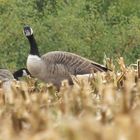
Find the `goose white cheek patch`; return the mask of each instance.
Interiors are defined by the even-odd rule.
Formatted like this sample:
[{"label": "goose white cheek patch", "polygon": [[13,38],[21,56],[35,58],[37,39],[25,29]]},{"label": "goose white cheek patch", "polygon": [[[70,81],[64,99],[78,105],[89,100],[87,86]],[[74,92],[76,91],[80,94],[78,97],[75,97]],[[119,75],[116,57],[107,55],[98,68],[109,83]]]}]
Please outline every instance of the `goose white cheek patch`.
[{"label": "goose white cheek patch", "polygon": [[27,74],[26,70],[23,70],[23,76],[27,76]]},{"label": "goose white cheek patch", "polygon": [[24,30],[23,33],[27,36],[29,36],[33,34],[33,31],[31,27],[30,30]]}]

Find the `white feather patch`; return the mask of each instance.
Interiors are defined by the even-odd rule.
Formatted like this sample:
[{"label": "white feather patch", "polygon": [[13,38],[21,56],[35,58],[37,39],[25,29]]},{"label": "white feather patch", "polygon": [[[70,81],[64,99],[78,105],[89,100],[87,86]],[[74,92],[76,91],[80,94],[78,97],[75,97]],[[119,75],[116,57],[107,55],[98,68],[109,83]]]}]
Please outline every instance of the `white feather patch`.
[{"label": "white feather patch", "polygon": [[27,76],[27,74],[26,70],[23,70],[23,76]]},{"label": "white feather patch", "polygon": [[41,60],[41,58],[39,56],[35,55],[33,55],[29,54],[28,59]]},{"label": "white feather patch", "polygon": [[41,70],[43,65],[42,66],[42,61],[40,57],[36,55],[32,55],[30,54],[27,59],[27,68],[32,75],[34,76],[39,74]]},{"label": "white feather patch", "polygon": [[86,77],[89,78],[87,77],[92,77],[94,75],[90,74],[84,74],[82,75],[76,75],[76,77],[84,77],[82,78]]}]

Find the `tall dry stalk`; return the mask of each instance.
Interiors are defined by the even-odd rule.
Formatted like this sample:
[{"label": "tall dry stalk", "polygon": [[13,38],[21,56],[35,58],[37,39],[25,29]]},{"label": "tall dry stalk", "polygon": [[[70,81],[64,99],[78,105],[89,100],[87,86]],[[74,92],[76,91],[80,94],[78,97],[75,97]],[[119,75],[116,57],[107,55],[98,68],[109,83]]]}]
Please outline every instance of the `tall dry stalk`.
[{"label": "tall dry stalk", "polygon": [[[133,140],[131,139],[140,140],[140,133],[139,135],[140,128],[140,81],[138,80],[139,76],[139,65],[137,71],[131,67],[127,67],[124,62],[123,58],[119,58],[119,64],[120,70],[118,73],[115,69],[113,62],[108,60],[108,65],[114,68],[113,71],[105,73],[97,73],[90,77],[73,77],[74,82],[74,86],[69,86],[67,81],[63,81],[59,93],[52,84],[45,84],[38,81],[36,79],[28,78],[23,81],[13,81],[7,89],[3,88],[3,83],[0,83],[0,125],[1,123],[0,132],[0,139],[5,140],[26,140],[41,140],[45,139],[52,140],[86,140],[84,139],[93,140],[118,140],[122,139]],[[9,92],[6,91],[10,88]]]}]

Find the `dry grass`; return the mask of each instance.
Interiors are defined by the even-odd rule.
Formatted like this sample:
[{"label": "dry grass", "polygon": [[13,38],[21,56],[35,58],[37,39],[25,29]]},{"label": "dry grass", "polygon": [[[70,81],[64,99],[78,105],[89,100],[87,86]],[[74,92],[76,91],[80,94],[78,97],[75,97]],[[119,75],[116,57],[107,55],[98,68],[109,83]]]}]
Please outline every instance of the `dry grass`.
[{"label": "dry grass", "polygon": [[67,82],[68,81],[63,81],[62,86],[59,92],[56,92],[54,87],[51,85],[47,85],[38,82],[34,79],[28,78],[22,82],[13,81],[11,85],[11,90],[4,90],[1,82],[0,95],[0,140],[46,140],[116,140],[140,140],[140,94],[139,65],[136,70],[132,67],[126,67],[121,57],[118,62],[120,68],[120,72],[115,72],[115,67],[110,60],[106,61],[108,66],[114,70],[112,72],[104,73],[98,73],[89,78],[73,77],[75,84],[73,87],[70,87]]}]

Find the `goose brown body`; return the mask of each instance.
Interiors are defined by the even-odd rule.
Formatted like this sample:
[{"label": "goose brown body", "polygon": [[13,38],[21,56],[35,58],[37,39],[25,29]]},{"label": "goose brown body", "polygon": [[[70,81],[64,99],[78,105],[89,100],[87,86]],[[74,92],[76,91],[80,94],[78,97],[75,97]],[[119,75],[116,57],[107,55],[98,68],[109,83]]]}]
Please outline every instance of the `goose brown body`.
[{"label": "goose brown body", "polygon": [[47,54],[43,55],[39,58],[29,58],[27,61],[27,67],[31,74],[41,80],[47,83],[52,83],[56,86],[58,87],[61,85],[61,81],[65,79],[67,79],[71,85],[72,83],[71,75],[79,75],[88,74],[94,72],[101,71],[99,72],[107,71],[107,68],[99,64],[87,59],[72,53],[60,51],[52,51],[54,52],[45,53]]}]

